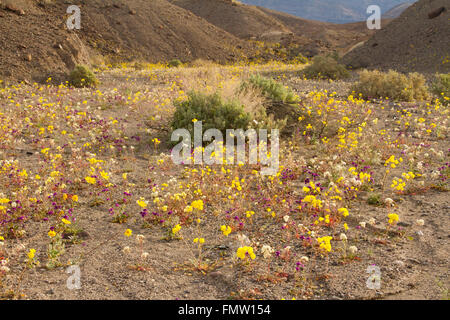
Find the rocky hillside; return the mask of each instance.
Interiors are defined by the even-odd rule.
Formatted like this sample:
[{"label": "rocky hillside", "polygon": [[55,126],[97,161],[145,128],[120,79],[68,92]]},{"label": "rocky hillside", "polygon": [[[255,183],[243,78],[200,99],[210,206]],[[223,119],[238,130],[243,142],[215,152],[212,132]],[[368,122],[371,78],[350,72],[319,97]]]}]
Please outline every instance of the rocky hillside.
[{"label": "rocky hillside", "polygon": [[172,3],[193,13],[198,16],[203,18],[212,24],[240,38],[247,38],[258,37],[262,35],[271,33],[282,34],[290,33],[290,30],[282,23],[264,12],[258,8],[253,6],[249,6],[222,0],[168,0]]},{"label": "rocky hillside", "polygon": [[398,18],[394,20],[383,29],[378,31],[363,45],[349,52],[343,59],[345,63],[356,68],[364,67],[386,69],[392,68],[402,71],[417,71],[426,73],[443,72],[448,73],[450,69],[450,42],[449,13],[450,8],[448,0],[420,0],[410,7]]},{"label": "rocky hillside", "polygon": [[241,3],[224,0],[168,0],[172,3],[192,12],[218,27],[242,39],[249,39],[280,43],[286,47],[295,48],[294,52],[300,53],[310,57],[322,53],[336,50],[341,53],[345,52],[357,43],[367,40],[374,32],[367,29],[365,23],[344,24],[340,25],[318,21],[303,19],[286,13],[265,8],[246,5]]},{"label": "rocky hillside", "polygon": [[172,4],[165,0],[131,0],[127,1],[117,0],[108,0],[72,1],[71,4],[79,5],[81,9],[81,30],[68,31],[66,25],[68,4],[63,0],[46,1],[42,0],[0,0],[0,78],[12,78],[17,80],[30,79],[39,80],[53,74],[67,72],[77,63],[87,63],[90,57],[99,56],[108,60],[135,60],[144,59],[151,62],[167,61],[176,58],[187,61],[199,58],[211,59],[221,62],[231,61],[239,59],[239,48],[245,49],[245,42],[188,11]]}]

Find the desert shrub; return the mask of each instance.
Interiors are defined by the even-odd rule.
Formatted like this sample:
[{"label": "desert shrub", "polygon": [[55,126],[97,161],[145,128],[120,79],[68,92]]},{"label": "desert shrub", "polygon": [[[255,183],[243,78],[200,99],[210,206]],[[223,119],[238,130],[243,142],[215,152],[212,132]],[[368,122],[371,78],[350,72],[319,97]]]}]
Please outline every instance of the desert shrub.
[{"label": "desert shrub", "polygon": [[87,66],[81,65],[77,65],[74,69],[70,74],[69,79],[70,84],[75,87],[79,88],[84,87],[96,87],[98,84],[98,80],[95,75]]},{"label": "desert shrub", "polygon": [[365,98],[389,98],[396,101],[421,101],[426,99],[429,97],[428,90],[425,84],[425,78],[420,73],[411,73],[406,75],[390,70],[389,72],[385,73],[376,70],[372,71],[364,70],[360,73],[360,78],[358,82],[352,86],[351,90]]},{"label": "desert shrub", "polygon": [[213,68],[218,66],[214,61],[202,59],[200,57],[199,59],[195,59],[195,60],[189,63],[189,66],[195,68]]},{"label": "desert shrub", "polygon": [[174,60],[170,60],[168,63],[168,67],[172,67],[170,68],[174,67],[176,68],[181,66],[182,64],[182,62],[178,59],[172,59]]},{"label": "desert shrub", "polygon": [[106,60],[104,56],[100,54],[98,54],[90,56],[90,65],[95,69],[105,69],[107,64]]},{"label": "desert shrub", "polygon": [[146,64],[144,62],[136,61],[135,61],[132,66],[135,70],[142,70],[146,68]]},{"label": "desert shrub", "polygon": [[450,73],[446,73],[448,74],[440,74],[436,75],[436,78],[432,84],[431,89],[432,93],[438,96],[439,96],[441,102],[444,104],[448,105],[450,100]]},{"label": "desert shrub", "polygon": [[343,64],[338,64],[337,57],[330,55],[324,56],[315,56],[312,61],[312,63],[303,70],[300,74],[309,79],[330,79],[335,80],[349,78],[350,74]]},{"label": "desert shrub", "polygon": [[241,86],[241,92],[252,88],[260,90],[263,95],[274,102],[278,102],[290,104],[294,104],[298,102],[298,98],[294,92],[288,88],[287,88],[281,83],[269,78],[265,78],[259,75],[252,75],[248,80],[243,82]]},{"label": "desert shrub", "polygon": [[382,204],[381,198],[381,194],[377,193],[373,193],[369,194],[367,201],[368,204],[371,205],[377,206]]},{"label": "desert shrub", "polygon": [[171,126],[173,130],[184,128],[190,131],[192,138],[195,119],[202,122],[202,126],[203,132],[209,129],[214,128],[220,130],[225,135],[227,129],[247,129],[251,120],[250,115],[244,111],[244,106],[237,100],[233,100],[225,101],[218,92],[210,95],[194,91],[191,91],[188,95],[188,99],[181,102],[175,103],[176,109],[172,121]]},{"label": "desert shrub", "polygon": [[298,108],[299,98],[292,90],[284,86],[283,84],[272,79],[262,77],[259,75],[254,75],[242,83],[239,89],[239,94],[244,94],[255,91],[265,97],[266,101],[257,108],[251,112],[253,123],[252,121],[252,126],[259,128],[274,129],[278,129],[283,133],[287,133],[291,130],[289,128],[294,124],[299,115],[298,113],[299,109]]}]

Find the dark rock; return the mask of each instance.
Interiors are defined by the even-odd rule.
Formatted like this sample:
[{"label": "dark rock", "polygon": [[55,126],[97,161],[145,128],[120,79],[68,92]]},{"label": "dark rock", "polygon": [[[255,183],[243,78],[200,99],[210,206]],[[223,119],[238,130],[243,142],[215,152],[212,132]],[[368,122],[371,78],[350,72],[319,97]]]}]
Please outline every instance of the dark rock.
[{"label": "dark rock", "polygon": [[429,19],[433,19],[439,16],[444,12],[446,11],[446,8],[445,7],[441,7],[433,11],[428,14]]}]

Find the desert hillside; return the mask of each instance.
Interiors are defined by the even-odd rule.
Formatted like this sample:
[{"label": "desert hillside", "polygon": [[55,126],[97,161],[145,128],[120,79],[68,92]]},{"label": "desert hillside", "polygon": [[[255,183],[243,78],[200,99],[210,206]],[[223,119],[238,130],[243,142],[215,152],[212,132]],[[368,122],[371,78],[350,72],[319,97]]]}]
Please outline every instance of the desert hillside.
[{"label": "desert hillside", "polygon": [[[449,21],[450,7],[447,0],[420,0],[410,7],[383,29],[376,32],[366,43],[347,54],[344,58],[344,62],[351,66],[358,68],[365,67],[387,69],[391,68],[403,71],[417,71],[427,73],[440,72],[444,73],[450,71],[450,34]],[[432,16],[433,12],[442,12],[437,16]]]},{"label": "desert hillside", "polygon": [[336,24],[304,19],[284,12],[275,11],[267,8],[248,5],[236,2],[221,0],[169,0],[174,4],[186,9],[203,18],[212,24],[242,39],[249,39],[275,43],[279,43],[285,47],[291,48],[291,52],[300,53],[309,57],[319,54],[335,51],[343,53],[359,42],[367,40],[374,32],[366,27],[365,22],[338,25]]},{"label": "desert hillside", "polygon": [[[80,63],[93,63],[127,61],[166,62],[175,58],[185,62],[200,58],[223,63],[241,60],[273,59],[281,55],[289,57],[301,54],[310,57],[322,53],[336,51],[343,53],[356,44],[367,39],[373,32],[367,29],[363,23],[339,25],[307,20],[271,10],[222,0],[206,1],[195,0],[115,1],[111,0],[73,1],[81,7],[82,19],[81,30],[68,31],[65,26],[67,5],[65,1],[17,0],[1,0],[0,5],[0,45],[5,49],[0,52],[0,75],[4,78],[41,81],[51,76],[56,79],[64,80],[64,74]],[[248,40],[255,40],[267,43],[269,49],[263,49]],[[273,43],[278,46],[274,52]]]},{"label": "desert hillside", "polygon": [[88,63],[91,57],[100,56],[117,61],[128,60],[143,60],[153,62],[166,61],[176,58],[185,61],[193,60],[197,58],[211,59],[221,62],[237,60],[239,56],[237,47],[246,46],[241,40],[211,24],[190,12],[172,4],[165,0],[146,1],[142,0],[124,1],[101,0],[83,1],[72,1],[80,6],[82,14],[81,30],[69,31],[65,29],[67,3],[61,0],[52,2],[25,0],[14,1],[3,0],[0,9],[0,55],[0,75],[5,78],[10,77],[21,80],[26,79],[43,79],[52,73],[58,74],[72,69],[76,63]]},{"label": "desert hillside", "polygon": [[212,24],[240,38],[258,38],[265,34],[283,34],[290,33],[289,29],[279,21],[268,15],[258,8],[237,3],[232,3],[231,1],[219,0],[206,1],[202,0],[168,0],[172,3],[187,10],[192,12],[196,15],[203,18]]},{"label": "desert hillside", "polygon": [[[374,30],[368,30],[365,22],[361,22],[342,24],[337,24],[303,19],[286,13],[260,7],[260,10],[282,22],[287,27],[295,34],[294,41],[302,46],[302,51],[306,56],[311,56],[332,51],[336,51],[343,54],[353,46],[363,41],[366,41],[370,36],[374,34]],[[385,20],[385,25],[389,24],[390,20]]]}]

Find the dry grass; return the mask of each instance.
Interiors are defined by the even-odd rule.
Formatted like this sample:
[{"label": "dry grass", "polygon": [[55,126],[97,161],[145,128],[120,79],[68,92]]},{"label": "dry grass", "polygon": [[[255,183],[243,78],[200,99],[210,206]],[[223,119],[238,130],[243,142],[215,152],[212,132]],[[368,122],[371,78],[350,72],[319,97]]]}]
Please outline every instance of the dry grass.
[{"label": "dry grass", "polygon": [[422,101],[429,98],[428,90],[424,76],[418,73],[411,73],[406,75],[390,70],[387,74],[376,70],[374,71],[363,70],[360,74],[359,82],[352,87],[352,91],[358,94],[365,98],[379,98],[383,99],[388,98],[397,101]]}]

